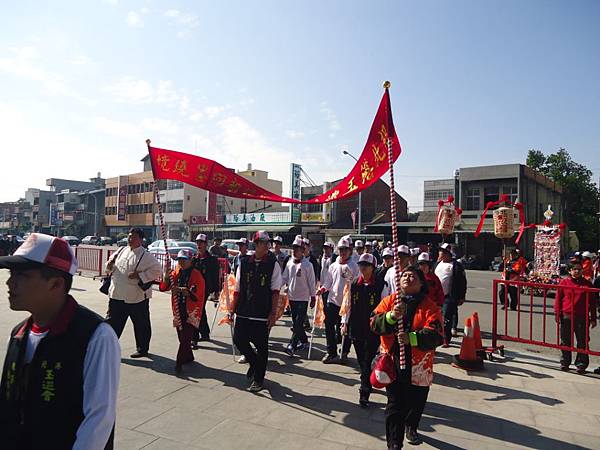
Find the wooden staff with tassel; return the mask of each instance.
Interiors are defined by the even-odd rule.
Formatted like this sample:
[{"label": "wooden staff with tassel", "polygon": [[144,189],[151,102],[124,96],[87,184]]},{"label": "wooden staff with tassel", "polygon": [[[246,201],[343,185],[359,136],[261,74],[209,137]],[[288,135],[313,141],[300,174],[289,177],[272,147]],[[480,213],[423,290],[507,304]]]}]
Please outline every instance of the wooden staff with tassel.
[{"label": "wooden staff with tassel", "polygon": [[[392,240],[394,252],[394,264],[396,293],[399,293],[401,274],[401,269],[398,254],[398,245],[399,247],[397,228],[397,219],[393,161],[393,142],[392,137],[388,135],[387,143],[390,183],[390,206],[392,229]],[[406,369],[406,358],[404,345],[399,339],[399,368],[402,370]],[[400,318],[397,324],[399,334],[404,332],[404,325],[403,318]],[[385,81],[383,86],[386,91],[391,87],[391,83],[389,81]],[[388,132],[392,130],[388,123]],[[391,114],[391,111],[388,111],[388,118]]]},{"label": "wooden staff with tassel", "polygon": [[[154,178],[153,184],[155,200],[157,205],[161,238],[164,244],[166,258],[165,265],[166,269],[168,265],[169,273],[169,284],[172,288],[174,285],[174,281],[171,269],[171,260],[167,244],[167,236],[162,208],[157,180]],[[179,309],[179,301],[174,301],[174,323],[178,331],[182,331],[183,325]],[[146,143],[149,151],[150,149],[151,139],[147,139]]]}]

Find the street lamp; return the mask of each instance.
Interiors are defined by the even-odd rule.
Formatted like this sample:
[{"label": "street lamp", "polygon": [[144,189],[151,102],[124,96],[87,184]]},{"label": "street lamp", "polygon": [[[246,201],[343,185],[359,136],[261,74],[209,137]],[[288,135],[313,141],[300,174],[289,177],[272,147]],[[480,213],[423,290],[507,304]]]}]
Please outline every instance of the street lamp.
[{"label": "street lamp", "polygon": [[[358,200],[358,234],[360,234],[362,230],[362,191],[359,191]],[[355,160],[358,164],[358,159],[353,155],[344,149],[342,152],[345,155],[349,156]]]},{"label": "street lamp", "polygon": [[91,194],[91,196],[94,200],[94,236],[97,236],[97,201],[95,196],[93,193],[89,192],[88,195],[88,199]]}]

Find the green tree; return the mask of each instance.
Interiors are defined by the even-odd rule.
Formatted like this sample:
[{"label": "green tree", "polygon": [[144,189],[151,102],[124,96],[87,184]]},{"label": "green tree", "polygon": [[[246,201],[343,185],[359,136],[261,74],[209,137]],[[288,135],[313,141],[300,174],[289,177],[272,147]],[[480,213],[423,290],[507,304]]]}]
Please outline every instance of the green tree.
[{"label": "green tree", "polygon": [[598,242],[598,226],[596,213],[598,205],[599,191],[592,179],[592,171],[585,166],[572,160],[566,149],[560,148],[557,152],[546,156],[542,151],[532,149],[528,152],[526,164],[533,169],[540,172],[558,183],[562,186],[562,201],[565,221],[571,231],[576,231],[582,249],[594,249]]}]

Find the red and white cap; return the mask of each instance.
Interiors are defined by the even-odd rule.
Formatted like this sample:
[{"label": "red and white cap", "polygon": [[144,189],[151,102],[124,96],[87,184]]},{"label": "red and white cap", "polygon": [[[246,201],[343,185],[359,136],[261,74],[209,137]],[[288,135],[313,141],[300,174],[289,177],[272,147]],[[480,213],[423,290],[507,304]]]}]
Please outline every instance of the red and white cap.
[{"label": "red and white cap", "polygon": [[176,260],[177,259],[191,259],[193,256],[193,254],[191,250],[189,249],[183,249],[178,252]]},{"label": "red and white cap", "polygon": [[410,255],[410,250],[408,246],[406,245],[400,245],[399,247],[398,245],[397,252],[400,254]]},{"label": "red and white cap", "polygon": [[340,248],[350,248],[351,246],[351,239],[345,236],[339,240],[337,247]]},{"label": "red and white cap", "polygon": [[0,268],[17,269],[25,270],[44,266],[65,272],[69,274],[74,275],[77,271],[78,264],[73,251],[68,243],[64,240],[60,238],[40,233],[32,233],[25,241],[15,252],[12,256],[0,257]]},{"label": "red and white cap", "polygon": [[439,248],[441,249],[439,250],[445,251],[450,254],[452,253],[452,249],[451,244],[447,243],[443,243]]},{"label": "red and white cap", "polygon": [[333,243],[329,241],[325,241],[323,244],[323,247],[327,247],[334,248],[334,244]]},{"label": "red and white cap", "polygon": [[240,237],[236,242],[237,245],[241,244],[248,245],[248,239],[244,237]]},{"label": "red and white cap", "polygon": [[195,240],[198,241],[207,242],[207,238],[206,234],[203,234],[201,233],[197,235]]},{"label": "red and white cap", "polygon": [[362,240],[356,240],[354,246],[356,248],[363,248],[364,246],[364,244]]},{"label": "red and white cap", "polygon": [[388,247],[387,247],[383,250],[382,255],[382,257],[392,257],[394,256],[392,250]]},{"label": "red and white cap", "polygon": [[283,243],[283,238],[280,236],[276,236],[273,238],[273,242]]},{"label": "red and white cap", "polygon": [[376,258],[371,254],[367,253],[363,253],[360,257],[358,261],[358,264],[370,264],[375,267],[377,266]]},{"label": "red and white cap", "polygon": [[303,237],[296,236],[292,244],[292,246],[300,247],[304,247],[305,244],[303,239],[301,238]]},{"label": "red and white cap", "polygon": [[268,233],[269,232],[263,231],[265,230],[261,230],[255,232],[253,239],[254,242],[261,241],[266,241],[266,242],[270,241],[270,237]]},{"label": "red and white cap", "polygon": [[411,256],[418,256],[420,253],[420,248],[413,248],[410,250]]},{"label": "red and white cap", "polygon": [[425,252],[423,252],[419,254],[417,262],[420,263],[424,262],[429,263],[431,263],[431,259],[429,253]]}]

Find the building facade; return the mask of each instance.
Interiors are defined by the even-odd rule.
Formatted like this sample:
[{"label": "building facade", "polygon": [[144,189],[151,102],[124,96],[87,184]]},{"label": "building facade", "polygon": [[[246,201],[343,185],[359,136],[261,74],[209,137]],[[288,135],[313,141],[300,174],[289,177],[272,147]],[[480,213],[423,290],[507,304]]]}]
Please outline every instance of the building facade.
[{"label": "building facade", "polygon": [[423,211],[437,211],[438,207],[438,200],[443,199],[447,199],[449,195],[456,196],[455,194],[457,179],[453,178],[448,178],[450,179],[428,180],[424,181],[424,190]]}]

